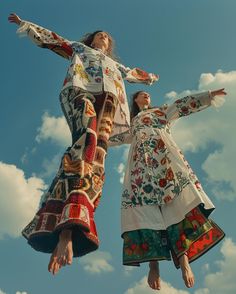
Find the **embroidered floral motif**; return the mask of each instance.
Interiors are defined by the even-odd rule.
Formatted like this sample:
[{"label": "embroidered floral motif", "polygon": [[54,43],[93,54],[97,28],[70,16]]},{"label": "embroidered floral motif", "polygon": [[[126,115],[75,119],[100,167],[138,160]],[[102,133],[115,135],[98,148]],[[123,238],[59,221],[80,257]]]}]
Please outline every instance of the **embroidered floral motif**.
[{"label": "embroidered floral motif", "polygon": [[[133,139],[129,161],[129,177],[125,177],[124,189],[122,197],[122,208],[132,207],[146,205],[162,205],[170,203],[176,197],[183,193],[185,188],[191,183],[191,189],[197,189],[194,193],[201,190],[202,191],[201,185],[181,151],[175,143],[171,135],[170,128],[170,124],[173,120],[185,115],[188,115],[209,106],[209,94],[199,94],[196,96],[191,96],[185,97],[176,101],[170,106],[165,105],[160,108],[155,108],[141,111],[133,120],[130,133]],[[117,141],[125,139],[126,134],[122,134],[116,137]],[[115,142],[115,138],[111,139]]]},{"label": "embroidered floral motif", "polygon": [[165,231],[156,231],[148,229],[144,229],[142,230],[138,230],[124,233],[123,238],[124,238],[123,253],[123,264],[131,264],[137,262],[143,262],[148,260],[157,259],[161,260],[164,259],[170,260],[170,253],[169,246],[167,240]]}]

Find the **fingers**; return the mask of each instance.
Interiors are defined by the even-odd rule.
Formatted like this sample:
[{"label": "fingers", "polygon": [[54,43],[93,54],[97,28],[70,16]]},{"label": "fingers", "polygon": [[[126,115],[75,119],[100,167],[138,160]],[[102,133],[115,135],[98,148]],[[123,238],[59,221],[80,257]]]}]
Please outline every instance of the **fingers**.
[{"label": "fingers", "polygon": [[11,13],[8,18],[8,21],[12,23],[20,24],[21,20],[15,13]]},{"label": "fingers", "polygon": [[12,13],[11,13],[8,18],[10,20],[15,20],[16,18],[16,14]]},{"label": "fingers", "polygon": [[[221,95],[226,95],[227,94],[224,90],[226,89],[224,88],[220,88],[222,89],[217,90],[217,92],[223,94]],[[218,93],[218,95],[219,95],[219,94]]]},{"label": "fingers", "polygon": [[222,96],[227,95],[227,92],[223,91],[226,89],[224,88],[222,88],[217,90],[211,91],[211,93],[213,97],[216,96]]}]

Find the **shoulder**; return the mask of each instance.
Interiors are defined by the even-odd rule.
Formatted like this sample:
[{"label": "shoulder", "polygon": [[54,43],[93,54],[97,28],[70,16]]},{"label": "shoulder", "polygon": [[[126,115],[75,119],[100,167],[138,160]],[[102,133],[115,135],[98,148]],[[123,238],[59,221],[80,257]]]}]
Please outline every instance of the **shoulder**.
[{"label": "shoulder", "polygon": [[75,51],[81,52],[85,50],[85,47],[88,47],[86,46],[82,43],[77,41],[72,41],[71,44],[72,49]]}]

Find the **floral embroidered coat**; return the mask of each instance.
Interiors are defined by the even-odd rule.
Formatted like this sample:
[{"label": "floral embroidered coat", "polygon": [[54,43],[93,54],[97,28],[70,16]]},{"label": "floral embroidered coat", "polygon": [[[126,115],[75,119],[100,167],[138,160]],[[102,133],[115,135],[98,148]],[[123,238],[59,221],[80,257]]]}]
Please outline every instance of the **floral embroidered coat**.
[{"label": "floral embroidered coat", "polygon": [[[121,204],[122,222],[122,232],[139,229],[165,229],[170,225],[180,222],[189,211],[198,205],[202,203],[205,209],[214,210],[214,205],[202,189],[201,184],[186,160],[183,154],[174,141],[172,137],[170,128],[173,121],[183,116],[186,116],[204,109],[211,105],[212,101],[210,92],[205,92],[177,100],[171,105],[165,105],[159,108],[154,108],[141,111],[134,118],[131,125],[130,131],[110,138],[110,147],[124,143],[131,143],[124,181],[124,185]],[[159,205],[162,208],[160,213]]]},{"label": "floral embroidered coat", "polygon": [[149,74],[142,70],[137,68],[131,69],[115,61],[106,55],[101,50],[91,48],[78,41],[68,41],[55,33],[30,22],[22,21],[17,32],[18,33],[23,36],[28,35],[33,42],[40,47],[49,49],[63,57],[70,60],[71,62],[66,75],[61,93],[63,93],[62,97],[66,100],[65,94],[69,88],[76,87],[91,93],[94,94],[99,94],[106,92],[114,96],[118,99],[118,106],[115,113],[113,134],[126,131],[129,124],[129,111],[123,79],[132,82],[151,84],[159,77],[153,74]]}]

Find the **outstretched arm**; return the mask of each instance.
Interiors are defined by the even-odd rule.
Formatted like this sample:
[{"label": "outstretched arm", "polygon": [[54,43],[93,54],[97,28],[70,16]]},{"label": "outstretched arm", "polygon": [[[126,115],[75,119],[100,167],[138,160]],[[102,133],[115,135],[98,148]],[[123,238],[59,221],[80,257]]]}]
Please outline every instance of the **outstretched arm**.
[{"label": "outstretched arm", "polygon": [[218,97],[215,96],[219,96],[222,97],[226,95],[224,88],[213,91],[210,91],[192,95],[176,100],[173,104],[165,106],[164,105],[161,109],[165,114],[168,121],[170,122],[179,118],[183,116],[187,116],[193,113],[198,112],[212,105],[217,107],[218,101],[217,102]]},{"label": "outstretched arm", "polygon": [[8,18],[9,22],[19,25],[19,30],[18,28],[17,33],[21,35],[21,36],[28,35],[31,40],[38,46],[42,48],[46,48],[51,50],[61,56],[67,59],[70,59],[72,55],[73,51],[71,47],[71,42],[67,40],[53,32],[37,25],[27,21],[21,20],[21,19],[18,15],[11,13]]},{"label": "outstretched arm", "polygon": [[136,68],[130,69],[129,67],[125,67],[124,65],[117,63],[117,66],[121,73],[124,80],[126,80],[132,83],[142,83],[150,85],[157,81],[159,78],[159,76],[155,74],[151,73],[148,73],[138,68]]},{"label": "outstretched arm", "polygon": [[118,146],[124,144],[131,144],[132,140],[132,135],[130,129],[129,130],[123,133],[117,134],[109,138],[108,145],[110,147]]}]

